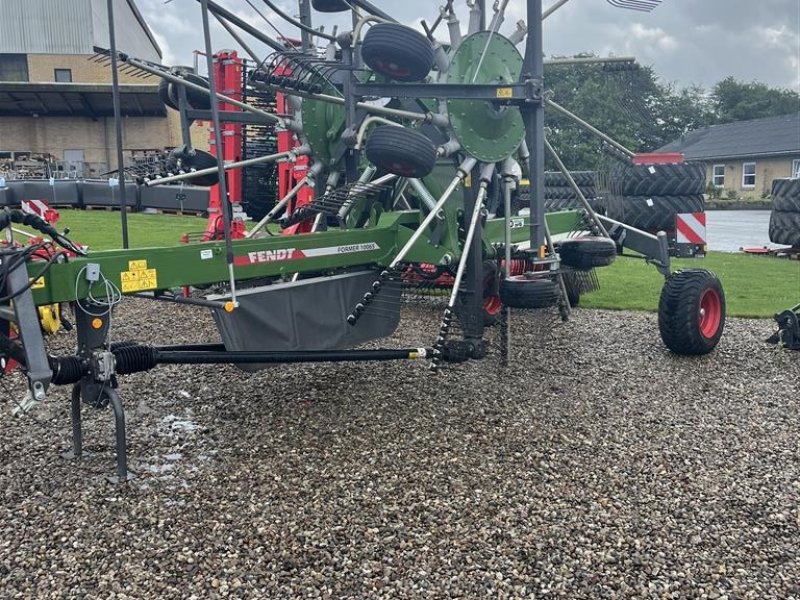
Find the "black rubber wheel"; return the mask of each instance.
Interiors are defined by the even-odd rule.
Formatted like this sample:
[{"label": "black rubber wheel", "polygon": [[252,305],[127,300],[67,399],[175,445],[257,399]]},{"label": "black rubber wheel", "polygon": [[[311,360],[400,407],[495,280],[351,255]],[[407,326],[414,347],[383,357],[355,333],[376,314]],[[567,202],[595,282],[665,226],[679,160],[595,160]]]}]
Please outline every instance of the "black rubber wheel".
[{"label": "black rubber wheel", "polygon": [[800,212],[788,212],[773,210],[771,214],[769,229],[769,235],[770,239],[773,243],[800,247]]},{"label": "black rubber wheel", "polygon": [[174,110],[178,110],[178,106],[174,99],[170,94],[170,82],[167,80],[162,78],[159,83],[158,88],[158,93],[159,97],[164,104],[168,107]]},{"label": "black rubber wheel", "polygon": [[617,248],[615,242],[607,238],[591,236],[564,240],[559,245],[558,251],[563,265],[569,267],[577,269],[588,269],[598,267],[609,266],[617,257]]},{"label": "black rubber wheel", "polygon": [[[595,171],[570,171],[570,175],[579,187],[595,187]],[[546,187],[568,187],[567,181],[563,174],[559,171],[545,172],[544,181]]]},{"label": "black rubber wheel", "polygon": [[714,273],[701,269],[690,269],[674,273],[667,280],[662,290],[659,306],[659,327],[662,339],[667,347],[674,353],[682,355],[704,355],[710,353],[717,345],[724,331],[726,312],[725,295],[720,281]]},{"label": "black rubber wheel", "polygon": [[693,163],[682,163],[680,164],[648,165],[618,165],[612,168],[609,182],[611,190],[614,194],[622,196],[667,196],[678,195],[683,196],[701,194],[705,193],[705,165]]},{"label": "black rubber wheel", "polygon": [[[211,106],[210,96],[204,93],[188,87],[186,87],[187,100],[190,106],[197,110],[210,110]],[[185,73],[181,76],[189,82],[200,86],[209,89],[209,83],[207,79],[193,73]]]},{"label": "black rubber wheel", "polygon": [[[170,158],[170,168],[187,172],[194,170],[202,170],[218,166],[217,158],[207,152],[195,149],[190,152],[182,148],[178,148],[172,151]],[[204,187],[210,187],[219,183],[218,172],[207,174],[187,180],[188,184]]]},{"label": "black rubber wheel", "polygon": [[777,179],[773,181],[772,193],[773,203],[773,209],[777,211],[790,212],[796,212],[800,213],[800,178],[796,179]]},{"label": "black rubber wheel", "polygon": [[609,217],[640,229],[649,230],[675,230],[675,215],[681,213],[703,212],[705,207],[703,194],[693,195],[655,196],[624,196],[610,195],[606,201],[606,208]]},{"label": "black rubber wheel", "polygon": [[362,58],[366,64],[376,72],[398,81],[408,82],[421,80],[428,76],[433,66],[434,54],[430,41],[422,34],[406,26],[395,24],[380,23],[371,27],[363,38],[361,49]]},{"label": "black rubber wheel", "polygon": [[332,13],[343,12],[351,10],[351,7],[341,0],[312,0],[311,4],[316,11],[324,13]]},{"label": "black rubber wheel", "polygon": [[540,278],[530,279],[524,275],[519,276],[513,276],[503,279],[500,285],[500,297],[504,305],[512,308],[533,309],[552,307],[557,304],[560,296],[560,288],[557,282],[551,279]]},{"label": "black rubber wheel", "polygon": [[436,162],[436,149],[431,141],[423,133],[403,127],[393,126],[384,126],[376,129],[366,141],[365,152],[369,161],[388,172],[399,176],[418,179],[427,176],[434,169]]},{"label": "black rubber wheel", "polygon": [[483,262],[483,321],[485,327],[491,327],[496,325],[499,321],[503,303],[500,296],[500,285],[501,279],[498,264],[494,261],[488,260]]}]

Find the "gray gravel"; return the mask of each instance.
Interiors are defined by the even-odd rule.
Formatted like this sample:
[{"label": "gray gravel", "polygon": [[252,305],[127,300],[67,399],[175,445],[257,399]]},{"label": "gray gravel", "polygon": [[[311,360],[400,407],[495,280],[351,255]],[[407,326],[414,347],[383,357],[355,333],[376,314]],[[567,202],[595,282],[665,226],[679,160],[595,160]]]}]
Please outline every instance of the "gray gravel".
[{"label": "gray gravel", "polygon": [[[128,411],[130,464],[140,477],[127,487],[106,485],[103,477],[114,472],[111,412],[85,410],[85,442],[92,456],[77,464],[57,456],[70,445],[68,390],[59,390],[31,416],[14,421],[8,394],[0,405],[0,592],[1,598],[521,598],[800,598],[800,392],[800,354],[779,351],[763,343],[773,326],[767,321],[732,320],[717,353],[697,360],[672,356],[661,346],[654,315],[582,310],[543,340],[535,316],[514,316],[514,368],[502,373],[495,358],[432,375],[421,362],[283,367],[249,376],[229,367],[164,368],[124,379],[122,392]],[[206,313],[128,300],[117,313],[115,338],[166,343],[208,341],[216,336]],[[440,312],[424,306],[410,309],[393,344],[430,343]],[[72,341],[65,334],[53,343],[66,349]]]}]

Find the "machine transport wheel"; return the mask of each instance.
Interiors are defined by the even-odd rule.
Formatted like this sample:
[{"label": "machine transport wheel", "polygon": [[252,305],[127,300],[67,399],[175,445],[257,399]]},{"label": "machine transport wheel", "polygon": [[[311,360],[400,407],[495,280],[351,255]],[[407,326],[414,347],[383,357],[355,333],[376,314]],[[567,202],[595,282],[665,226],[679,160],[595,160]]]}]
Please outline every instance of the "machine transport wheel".
[{"label": "machine transport wheel", "polygon": [[158,85],[158,93],[159,97],[164,104],[168,107],[174,110],[178,110],[178,106],[174,99],[170,93],[170,88],[171,82],[166,79],[162,78]]},{"label": "machine transport wheel", "polygon": [[617,255],[617,248],[615,242],[608,238],[592,236],[588,236],[566,240],[560,243],[558,251],[563,265],[578,269],[587,269],[598,267],[608,266],[613,263]]},{"label": "machine transport wheel", "polygon": [[503,279],[500,285],[500,297],[504,305],[513,308],[530,309],[545,308],[557,305],[560,295],[560,289],[558,283],[552,279],[537,277],[533,278],[527,275],[519,275]]},{"label": "machine transport wheel", "polygon": [[726,315],[726,305],[724,292],[720,281],[714,273],[703,269],[690,269],[676,272],[668,278],[662,290],[659,306],[659,327],[662,339],[667,347],[674,353],[682,355],[704,355],[710,353],[717,345],[724,330]]},{"label": "machine transport wheel", "polygon": [[774,243],[800,247],[800,212],[793,212],[773,210],[771,214],[769,229],[770,240]]},{"label": "machine transport wheel", "polygon": [[[187,100],[190,106],[197,110],[210,110],[211,106],[210,100],[210,96],[194,89],[186,87]],[[203,87],[208,89],[209,85],[207,78],[191,73],[183,73],[181,76],[189,82]],[[177,100],[177,88],[174,96]],[[177,84],[173,84],[175,87]]]},{"label": "machine transport wheel", "polygon": [[499,272],[499,267],[495,261],[488,260],[483,262],[483,318],[485,327],[491,327],[498,324],[502,308],[503,303],[500,296],[500,284],[501,280]]},{"label": "machine transport wheel", "polygon": [[311,4],[316,11],[324,13],[333,13],[349,11],[351,10],[350,6],[342,0],[312,0]]},{"label": "machine transport wheel", "polygon": [[427,77],[433,67],[434,55],[433,49],[428,39],[422,34],[408,27],[396,24],[380,23],[370,28],[364,37],[361,49],[362,58],[368,66],[377,72],[398,81],[406,82],[419,81]]},{"label": "machine transport wheel", "polygon": [[[207,152],[201,150],[195,149],[188,151],[184,148],[179,148],[172,151],[171,156],[173,160],[180,160],[182,170],[188,172],[191,170],[202,170],[218,166],[217,158]],[[217,172],[206,175],[199,176],[188,181],[193,185],[204,187],[210,187],[217,184],[219,180]]]},{"label": "machine transport wheel", "polygon": [[415,178],[419,179],[431,173],[436,163],[436,150],[430,139],[420,132],[403,127],[391,126],[378,127],[368,138],[365,147],[366,157],[375,165],[391,173],[402,177]]},{"label": "machine transport wheel", "polygon": [[705,193],[705,165],[693,163],[682,163],[680,164],[648,165],[622,165],[613,168],[610,175],[610,184],[611,190],[615,195],[626,196],[683,196],[701,194]]},{"label": "machine transport wheel", "polygon": [[775,211],[800,213],[800,177],[793,179],[778,179],[774,180],[772,189],[773,207]]}]

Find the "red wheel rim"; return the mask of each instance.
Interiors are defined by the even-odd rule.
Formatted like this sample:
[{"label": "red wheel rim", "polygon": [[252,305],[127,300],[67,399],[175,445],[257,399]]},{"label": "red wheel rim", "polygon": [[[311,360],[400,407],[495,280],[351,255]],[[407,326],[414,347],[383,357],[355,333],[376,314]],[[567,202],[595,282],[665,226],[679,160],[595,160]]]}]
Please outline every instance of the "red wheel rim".
[{"label": "red wheel rim", "polygon": [[716,335],[720,327],[722,316],[722,303],[720,295],[716,289],[708,289],[703,294],[700,300],[699,323],[701,333],[705,338],[710,339]]},{"label": "red wheel rim", "polygon": [[495,295],[486,297],[483,304],[484,310],[488,315],[493,316],[499,314],[502,309],[502,303],[499,297]]},{"label": "red wheel rim", "polygon": [[498,280],[496,276],[490,274],[484,281],[483,304],[484,312],[489,316],[493,317],[499,314],[502,309],[502,302],[499,295],[498,288]]}]

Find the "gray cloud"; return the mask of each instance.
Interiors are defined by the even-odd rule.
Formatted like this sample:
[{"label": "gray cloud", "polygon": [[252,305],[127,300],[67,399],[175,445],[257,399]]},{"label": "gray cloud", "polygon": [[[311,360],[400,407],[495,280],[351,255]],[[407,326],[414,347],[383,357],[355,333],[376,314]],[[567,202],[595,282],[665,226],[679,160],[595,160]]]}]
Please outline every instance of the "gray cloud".
[{"label": "gray cloud", "polygon": [[[549,55],[565,55],[583,52],[636,56],[642,64],[651,65],[663,80],[681,85],[698,84],[708,87],[730,75],[746,81],[757,80],[775,86],[800,89],[800,0],[665,0],[652,14],[618,9],[600,0],[572,0],[545,22],[545,52]],[[165,5],[162,0],[138,0],[139,5],[162,46],[166,62],[192,63],[192,50],[203,48],[198,4],[197,0],[175,0]],[[438,4],[423,0],[409,0],[400,3],[372,0],[405,23],[418,24],[420,19],[434,20]],[[275,33],[247,4],[246,0],[216,0],[267,33]],[[517,18],[524,18],[525,0],[511,0],[504,30],[510,30]],[[287,35],[297,37],[297,31],[272,16],[268,7],[260,0],[249,0]],[[213,28],[214,48],[237,48],[236,44],[216,22]],[[315,25],[325,24],[328,31],[335,25],[346,27],[346,20],[336,15],[315,15]],[[282,0],[278,4],[288,12],[294,12],[294,1]],[[464,0],[458,0],[464,28],[467,19]],[[254,41],[253,46],[266,57],[268,50]]]}]

